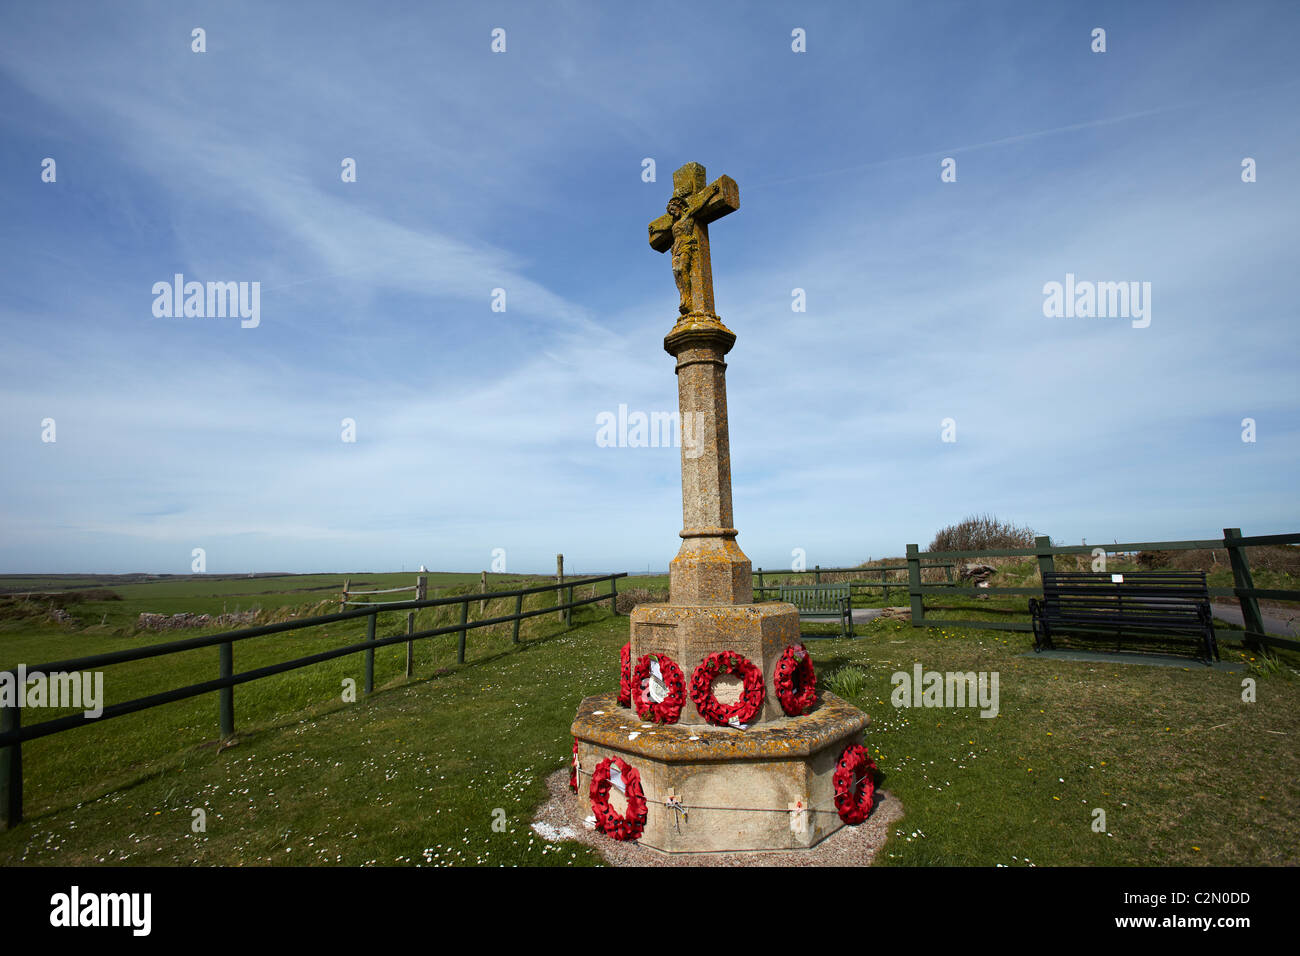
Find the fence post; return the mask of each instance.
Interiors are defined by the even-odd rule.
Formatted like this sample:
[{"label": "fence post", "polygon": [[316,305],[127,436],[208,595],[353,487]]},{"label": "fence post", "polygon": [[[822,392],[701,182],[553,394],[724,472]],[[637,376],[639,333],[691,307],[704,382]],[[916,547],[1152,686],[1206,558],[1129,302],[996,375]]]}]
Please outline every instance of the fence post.
[{"label": "fence post", "polygon": [[[234,735],[234,725],[233,686],[227,686],[219,690],[219,722],[221,739],[226,740]],[[233,643],[228,641],[221,644],[219,650],[219,677],[228,679],[233,673]]]},{"label": "fence post", "polygon": [[815,564],[815,571],[814,569],[815,577],[815,583],[820,585],[820,566]]},{"label": "fence post", "polygon": [[512,641],[515,645],[519,643],[519,637],[523,598],[523,594],[517,594],[516,599],[515,618],[513,624],[513,634]]},{"label": "fence post", "polygon": [[[557,585],[562,585],[564,576],[563,563],[563,554],[557,554],[556,559],[556,581]],[[563,604],[563,589],[557,586],[556,595],[556,602],[557,606]],[[558,612],[560,621],[564,621],[564,613],[562,609]]]},{"label": "fence post", "polygon": [[[422,574],[417,576],[416,593],[416,600],[422,602],[427,600],[427,576]],[[413,677],[414,668],[413,651],[413,641],[408,641],[407,652],[407,677]],[[408,635],[414,632],[415,611],[410,611],[408,615]]]},{"label": "fence post", "polygon": [[611,586],[610,605],[611,613],[616,616],[618,615],[617,606],[617,577],[611,577],[610,582]]},{"label": "fence post", "polygon": [[[1234,580],[1234,587],[1241,589],[1254,589],[1253,578],[1249,567],[1245,549],[1233,543],[1235,539],[1243,537],[1239,528],[1224,529],[1224,545],[1228,552]],[[1264,634],[1265,630],[1257,598],[1237,595],[1246,630]],[[1243,642],[1248,649],[1259,651],[1263,647],[1257,640],[1247,637]]]},{"label": "fence post", "polygon": [[340,603],[340,613],[346,610],[346,605],[350,583],[350,578],[345,578],[342,595]]},{"label": "fence post", "polygon": [[888,607],[887,603],[889,592],[887,577],[887,571],[882,568],[881,574],[882,590],[882,602]]},{"label": "fence post", "polygon": [[919,546],[915,544],[907,544],[906,549],[909,583],[909,590],[911,610],[911,622],[914,627],[924,626],[924,617],[923,596],[920,591],[922,579],[919,558]]},{"label": "fence post", "polygon": [[[368,695],[373,692],[374,668],[374,646],[367,648],[365,655],[364,693]],[[378,610],[368,615],[367,633],[366,642],[373,643],[375,639],[376,625]]]},{"label": "fence post", "polygon": [[[21,743],[16,743],[4,748],[0,755],[0,807],[3,811],[4,829],[11,829],[23,821],[23,791]],[[21,712],[16,702],[0,708],[0,732],[8,733],[19,731],[21,724]],[[17,686],[17,693],[22,694],[25,689]]]},{"label": "fence post", "polygon": [[[406,665],[406,676],[409,678],[413,677],[414,665],[413,657],[414,645],[413,640],[408,640],[407,644]],[[414,627],[415,611],[408,612],[407,619],[407,631],[408,637],[414,633]]]},{"label": "fence post", "polygon": [[462,626],[459,632],[458,649],[458,663],[463,664],[465,660],[466,640],[467,630],[464,625],[468,622],[469,600],[467,599],[462,602],[461,618],[460,623]]},{"label": "fence post", "polygon": [[1051,541],[1050,536],[1036,536],[1035,545],[1040,576],[1040,582],[1045,583],[1045,574],[1054,572],[1054,557],[1051,551]]},{"label": "fence post", "polygon": [[[481,572],[481,593],[487,593],[488,589],[487,574],[488,574],[486,570]],[[481,618],[486,612],[486,599],[480,600],[480,612]]]}]

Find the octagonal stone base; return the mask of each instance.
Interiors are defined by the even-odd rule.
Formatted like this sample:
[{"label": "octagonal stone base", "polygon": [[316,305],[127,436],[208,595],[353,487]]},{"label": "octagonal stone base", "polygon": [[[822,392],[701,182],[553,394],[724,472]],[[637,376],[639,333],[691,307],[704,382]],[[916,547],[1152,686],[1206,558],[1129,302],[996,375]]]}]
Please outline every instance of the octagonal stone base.
[{"label": "octagonal stone base", "polygon": [[[731,728],[647,725],[629,708],[618,707],[616,692],[585,698],[572,725],[581,768],[578,797],[589,804],[590,775],[599,761],[616,755],[638,770],[648,805],[647,820],[639,844],[670,853],[810,848],[843,826],[834,805],[833,772],[843,748],[860,741],[870,717],[831,693],[823,693],[812,713],[796,718],[785,717],[742,732]],[[686,810],[685,817],[663,805],[670,794],[679,798]]]}]

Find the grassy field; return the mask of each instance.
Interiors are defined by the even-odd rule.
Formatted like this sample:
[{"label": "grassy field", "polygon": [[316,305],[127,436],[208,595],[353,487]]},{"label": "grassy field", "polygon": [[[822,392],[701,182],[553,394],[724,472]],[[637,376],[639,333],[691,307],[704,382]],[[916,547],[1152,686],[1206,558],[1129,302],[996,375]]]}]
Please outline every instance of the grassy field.
[{"label": "grassy field", "polygon": [[[86,600],[71,603],[66,596],[41,600],[14,593],[0,599],[0,666],[30,665],[220,632],[221,626],[161,631],[141,630],[134,625],[140,613],[210,612],[259,609],[258,622],[337,612],[342,575],[252,580],[187,578],[85,591]],[[206,695],[32,742],[24,746],[25,808],[28,816],[68,801],[74,802],[135,779],[159,757],[186,747],[209,746],[218,732],[216,695]],[[307,708],[341,704],[345,677],[362,684],[363,658],[359,653],[243,685],[235,690],[236,729],[244,731],[300,718]],[[107,704],[218,677],[218,649],[211,647],[117,665],[104,670],[104,690]],[[237,672],[364,640],[366,620],[355,620],[256,638],[235,644],[234,667]],[[415,672],[426,676],[456,665],[455,633],[415,643]],[[509,624],[469,631],[467,662],[483,661],[511,647]],[[479,592],[479,575],[429,575],[430,597]],[[376,682],[405,672],[405,644],[376,650]],[[351,587],[387,588],[410,584],[415,575],[352,575]],[[418,611],[417,630],[458,622],[458,606]],[[514,598],[471,605],[470,622],[514,612]],[[405,633],[405,612],[379,614],[378,637]],[[522,640],[554,630],[554,616],[523,621]],[[493,576],[489,586],[501,590],[540,583],[540,579]],[[49,607],[65,607],[88,626],[60,624],[49,618]],[[553,591],[527,597],[524,609],[554,605]],[[24,715],[25,724],[73,712],[53,709]],[[378,599],[404,599],[414,595],[396,593]]]},{"label": "grassy field", "polygon": [[[454,634],[417,645],[416,678],[404,678],[404,645],[378,652],[376,694],[350,705],[339,697],[343,677],[362,678],[360,654],[236,689],[237,739],[217,748],[215,694],[35,741],[23,747],[28,821],[0,837],[0,864],[472,864],[589,865],[599,860],[576,844],[547,844],[527,824],[545,795],[543,777],[568,762],[571,720],[580,698],[616,686],[618,649],[627,638],[627,621],[601,605],[576,610],[571,631],[549,614],[529,621],[517,648],[505,628],[470,633],[468,664],[454,666]],[[1027,655],[1029,636],[971,629],[923,630],[883,620],[863,628],[858,640],[822,639],[809,645],[822,681],[837,686],[874,718],[866,740],[881,769],[881,785],[899,796],[907,813],[880,857],[886,865],[972,865],[1299,864],[1300,684],[1288,665],[1275,670],[1243,658],[1236,672],[1060,661]],[[0,626],[0,655],[6,666],[193,634],[131,634],[127,622],[142,610],[218,611],[255,595],[234,592],[233,579],[208,592],[165,597],[142,592],[74,608],[84,621],[106,613],[98,605],[136,602],[107,633],[48,624],[8,617]],[[926,670],[999,672],[1000,712],[994,719],[972,710],[895,709],[890,676],[919,662]],[[215,675],[216,650],[110,668],[105,684],[112,700]],[[362,625],[258,639],[236,648],[237,670],[357,639]],[[255,597],[262,607],[312,606],[320,592]],[[1241,702],[1244,676],[1258,680],[1258,703]],[[476,576],[443,581],[448,589],[478,590]],[[620,587],[663,588],[663,579],[620,582]],[[192,831],[195,809],[206,813],[207,832]],[[1097,808],[1106,810],[1106,831],[1091,829]],[[141,586],[200,588],[201,581]],[[387,633],[404,625],[394,613]]]}]

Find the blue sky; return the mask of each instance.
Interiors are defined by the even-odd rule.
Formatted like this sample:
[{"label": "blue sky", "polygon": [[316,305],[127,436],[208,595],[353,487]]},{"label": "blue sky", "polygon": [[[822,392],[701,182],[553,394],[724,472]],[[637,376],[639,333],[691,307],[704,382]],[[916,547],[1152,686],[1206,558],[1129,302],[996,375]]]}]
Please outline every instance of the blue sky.
[{"label": "blue sky", "polygon": [[[485,568],[500,547],[511,571],[545,571],[560,551],[574,570],[661,570],[676,551],[681,520],[678,449],[596,445],[600,412],[674,410],[677,385],[661,339],[676,317],[670,263],[646,244],[646,223],[664,211],[673,169],[690,160],[738,180],[742,207],[712,227],[716,309],[738,336],[728,371],[735,509],[740,544],[757,566],[787,566],[796,547],[824,567],[895,554],[969,514],[988,512],[1066,541],[1150,540],[1296,531],[1300,428],[1296,216],[1300,209],[1300,8],[1293,3],[716,3],[314,4],[120,3],[8,5],[0,18],[0,164],[4,269],[0,271],[0,571],[189,571],[193,547],[205,548],[208,572]],[[1072,273],[1082,280],[1151,282],[1149,328],[1118,318],[1045,318],[1042,286]],[[151,287],[181,272],[188,280],[260,282],[260,325],[229,318],[155,318]],[[957,182],[940,182],[943,158],[956,159]],[[56,159],[57,182],[41,182],[43,158]],[[1257,182],[1242,183],[1242,158],[1256,160]],[[506,30],[506,53],[490,51],[492,29]],[[206,30],[206,53],[191,52],[193,27]],[[1091,52],[1093,28],[1106,29],[1106,53]],[[357,182],[341,181],[343,158],[356,159]],[[791,51],[793,28],[806,30],[806,53]],[[342,419],[356,420],[356,442],[341,441]],[[1256,420],[1256,442],[1242,442],[1242,419]],[[642,182],[644,158],[656,160],[657,182]],[[793,288],[806,290],[806,312],[791,310]],[[491,310],[494,288],[506,289],[506,312]],[[943,419],[956,421],[956,442],[941,441]],[[43,419],[55,419],[56,442],[42,441]]]}]

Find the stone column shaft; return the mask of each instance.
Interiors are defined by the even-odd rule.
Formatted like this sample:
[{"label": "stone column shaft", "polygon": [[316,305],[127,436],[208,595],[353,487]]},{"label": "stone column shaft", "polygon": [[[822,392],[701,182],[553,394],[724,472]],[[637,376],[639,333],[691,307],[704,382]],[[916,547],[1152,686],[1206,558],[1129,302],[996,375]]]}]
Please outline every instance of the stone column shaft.
[{"label": "stone column shaft", "polygon": [[670,566],[670,602],[675,605],[749,605],[752,601],[751,564],[735,542],[736,534],[733,515],[724,357],[736,339],[714,314],[697,312],[684,315],[665,339],[665,349],[677,359],[679,410],[682,434],[683,545]]},{"label": "stone column shaft", "polygon": [[716,532],[720,529],[733,530],[733,520],[725,375],[726,364],[720,351],[708,347],[683,350],[677,357],[680,418],[683,432],[682,451],[682,476],[684,533]]}]

